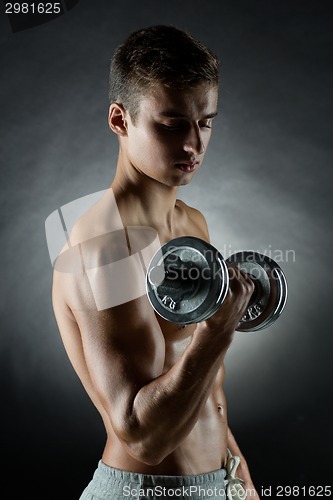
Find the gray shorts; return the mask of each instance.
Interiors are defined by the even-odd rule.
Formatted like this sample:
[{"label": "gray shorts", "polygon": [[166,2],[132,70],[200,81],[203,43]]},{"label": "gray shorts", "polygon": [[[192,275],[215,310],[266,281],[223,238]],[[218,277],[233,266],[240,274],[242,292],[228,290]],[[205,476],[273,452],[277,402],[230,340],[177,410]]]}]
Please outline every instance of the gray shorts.
[{"label": "gray shorts", "polygon": [[93,478],[83,492],[79,500],[148,500],[171,499],[176,500],[226,500],[225,485],[226,470],[222,469],[208,473],[190,476],[169,476],[147,475],[119,470],[111,467],[105,464],[100,460],[94,474]]}]

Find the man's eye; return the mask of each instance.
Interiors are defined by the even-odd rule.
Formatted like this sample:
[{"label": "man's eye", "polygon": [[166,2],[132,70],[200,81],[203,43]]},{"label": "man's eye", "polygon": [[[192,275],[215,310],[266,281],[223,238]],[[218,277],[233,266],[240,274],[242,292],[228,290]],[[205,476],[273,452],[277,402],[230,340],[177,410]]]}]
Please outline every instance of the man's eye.
[{"label": "man's eye", "polygon": [[[162,124],[161,124],[163,128],[169,131],[185,130],[189,125],[185,123],[176,123],[170,124],[164,123]],[[199,124],[200,128],[209,129],[211,129],[212,122],[202,122],[200,123]]]},{"label": "man's eye", "polygon": [[184,127],[181,125],[175,125],[177,124],[172,125],[166,124],[162,124],[165,129],[173,131],[171,130],[180,130]]}]

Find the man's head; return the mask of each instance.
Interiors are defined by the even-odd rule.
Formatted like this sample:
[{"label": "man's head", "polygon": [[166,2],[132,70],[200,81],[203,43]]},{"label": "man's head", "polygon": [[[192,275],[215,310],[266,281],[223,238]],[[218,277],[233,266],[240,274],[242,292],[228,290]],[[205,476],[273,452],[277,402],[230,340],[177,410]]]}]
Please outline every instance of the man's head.
[{"label": "man's head", "polygon": [[156,86],[160,84],[167,88],[178,90],[188,90],[204,83],[218,86],[218,58],[206,47],[187,33],[174,27],[161,25],[145,28],[132,33],[122,45],[117,48],[111,62],[109,86],[109,96],[110,104],[116,102],[124,107],[131,117],[133,123],[135,123],[139,108],[140,99],[145,96]]}]

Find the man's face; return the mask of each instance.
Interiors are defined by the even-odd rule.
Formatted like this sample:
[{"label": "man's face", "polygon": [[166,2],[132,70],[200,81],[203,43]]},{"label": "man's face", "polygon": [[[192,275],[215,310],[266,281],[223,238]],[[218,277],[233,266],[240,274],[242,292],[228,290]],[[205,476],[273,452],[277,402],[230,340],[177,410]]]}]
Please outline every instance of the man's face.
[{"label": "man's face", "polygon": [[142,98],[139,105],[139,111],[134,125],[127,113],[127,120],[128,128],[124,146],[129,160],[136,170],[168,186],[179,186],[188,184],[202,163],[211,135],[212,120],[216,114],[218,93],[216,85],[202,84],[194,88],[184,91],[169,89],[161,85],[153,89],[148,96]]}]

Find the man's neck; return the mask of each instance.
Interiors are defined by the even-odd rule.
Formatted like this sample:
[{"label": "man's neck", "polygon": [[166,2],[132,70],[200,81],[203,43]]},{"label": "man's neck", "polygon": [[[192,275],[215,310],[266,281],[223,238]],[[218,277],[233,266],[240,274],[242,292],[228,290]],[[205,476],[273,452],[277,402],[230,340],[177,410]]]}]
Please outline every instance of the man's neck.
[{"label": "man's neck", "polygon": [[172,232],[178,187],[173,187],[167,186],[135,170],[133,167],[125,169],[118,165],[115,177],[111,185],[124,225],[146,225]]}]

